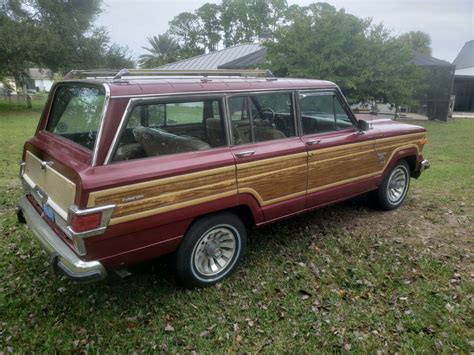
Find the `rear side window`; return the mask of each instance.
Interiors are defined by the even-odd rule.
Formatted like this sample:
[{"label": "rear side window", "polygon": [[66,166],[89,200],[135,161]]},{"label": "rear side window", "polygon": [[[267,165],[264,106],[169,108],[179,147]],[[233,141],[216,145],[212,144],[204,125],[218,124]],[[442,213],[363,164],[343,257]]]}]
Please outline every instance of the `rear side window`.
[{"label": "rear side window", "polygon": [[52,108],[46,128],[46,130],[50,132],[68,139],[88,149],[92,150],[94,146],[105,100],[105,92],[104,88],[100,87],[76,86],[68,85],[58,87],[53,100]]},{"label": "rear side window", "polygon": [[226,145],[224,122],[221,112],[221,101],[217,99],[139,104],[134,107],[129,115],[126,127],[121,133],[117,149],[114,155],[113,161],[120,161],[204,150],[221,147]]}]

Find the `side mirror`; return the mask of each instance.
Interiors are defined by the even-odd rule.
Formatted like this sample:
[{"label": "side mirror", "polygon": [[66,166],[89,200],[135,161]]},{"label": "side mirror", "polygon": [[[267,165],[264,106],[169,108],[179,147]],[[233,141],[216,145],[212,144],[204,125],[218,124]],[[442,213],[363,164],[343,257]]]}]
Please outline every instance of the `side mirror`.
[{"label": "side mirror", "polygon": [[360,133],[361,132],[368,131],[369,129],[369,123],[367,121],[363,120],[358,120],[357,123],[357,127]]}]

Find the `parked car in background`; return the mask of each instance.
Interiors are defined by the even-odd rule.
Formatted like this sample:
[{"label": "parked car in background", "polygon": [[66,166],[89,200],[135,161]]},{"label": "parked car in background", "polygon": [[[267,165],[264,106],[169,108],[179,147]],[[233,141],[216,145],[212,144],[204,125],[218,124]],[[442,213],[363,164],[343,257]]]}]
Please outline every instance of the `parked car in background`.
[{"label": "parked car in background", "polygon": [[54,267],[72,279],[79,281],[97,280],[106,276],[108,270],[121,269],[128,265],[174,252],[178,279],[186,286],[207,286],[222,280],[236,269],[246,248],[247,226],[261,226],[368,192],[383,210],[395,209],[401,205],[409,189],[410,177],[418,177],[430,164],[421,156],[426,140],[425,128],[384,119],[369,123],[354,116],[336,84],[327,81],[257,77],[191,76],[156,76],[142,71],[135,74],[122,72],[113,78],[82,72],[94,78],[65,80],[54,84],[34,137],[25,143],[20,174],[25,193],[18,205],[19,220],[27,222],[31,230],[49,254]]}]

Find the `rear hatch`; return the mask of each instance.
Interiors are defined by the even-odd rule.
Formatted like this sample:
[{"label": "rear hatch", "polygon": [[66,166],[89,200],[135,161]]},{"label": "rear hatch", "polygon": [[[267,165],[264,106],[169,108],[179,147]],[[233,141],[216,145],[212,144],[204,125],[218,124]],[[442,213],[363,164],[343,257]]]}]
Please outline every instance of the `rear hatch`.
[{"label": "rear hatch", "polygon": [[95,149],[106,104],[106,91],[104,86],[76,82],[78,83],[61,83],[54,87],[35,136],[25,144],[21,174],[25,192],[35,200],[38,208],[43,212],[43,217],[52,225],[59,228],[67,235],[68,213],[71,206],[79,205],[81,188],[80,174],[92,164]]}]

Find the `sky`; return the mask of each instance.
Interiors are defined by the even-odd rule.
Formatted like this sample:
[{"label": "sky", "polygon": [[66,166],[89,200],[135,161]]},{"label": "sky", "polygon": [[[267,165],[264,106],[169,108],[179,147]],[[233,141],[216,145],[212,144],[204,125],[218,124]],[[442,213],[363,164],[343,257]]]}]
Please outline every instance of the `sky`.
[{"label": "sky", "polygon": [[[343,8],[349,13],[364,18],[371,17],[375,23],[382,23],[396,35],[411,31],[421,30],[429,34],[432,41],[432,55],[436,58],[452,62],[465,43],[474,39],[474,0],[325,0],[338,9]],[[108,29],[112,41],[129,48],[132,55],[136,57],[145,52],[142,47],[147,45],[147,37],[164,33],[168,28],[168,22],[180,13],[185,11],[192,12],[207,2],[216,3],[221,1],[200,0],[104,0],[103,11],[95,23],[100,26],[104,26]],[[287,0],[289,5],[296,4],[305,6],[318,0]]]}]

